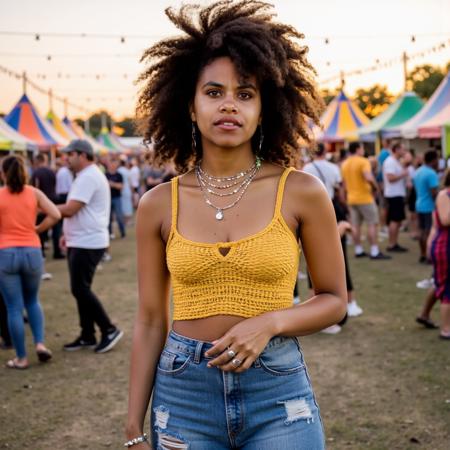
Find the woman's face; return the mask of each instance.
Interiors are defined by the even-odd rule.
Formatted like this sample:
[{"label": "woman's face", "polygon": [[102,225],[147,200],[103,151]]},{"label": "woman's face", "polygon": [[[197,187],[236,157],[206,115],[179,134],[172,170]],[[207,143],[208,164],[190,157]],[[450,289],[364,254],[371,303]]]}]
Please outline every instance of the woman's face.
[{"label": "woman's face", "polygon": [[261,98],[258,84],[254,75],[244,80],[238,74],[235,67],[230,58],[226,57],[221,57],[214,60],[202,70],[198,80],[193,104],[191,108],[191,118],[197,125],[201,133],[203,150],[213,147],[228,148],[247,147],[251,148],[251,138],[261,120]]}]

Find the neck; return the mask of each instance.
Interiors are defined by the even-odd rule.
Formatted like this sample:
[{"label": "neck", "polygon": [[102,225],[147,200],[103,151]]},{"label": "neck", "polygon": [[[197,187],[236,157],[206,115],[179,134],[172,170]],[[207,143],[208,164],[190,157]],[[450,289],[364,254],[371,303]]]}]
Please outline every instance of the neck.
[{"label": "neck", "polygon": [[249,147],[248,151],[242,150],[238,151],[228,150],[215,152],[213,155],[212,152],[204,152],[201,164],[202,169],[209,173],[210,175],[218,177],[231,176],[239,172],[248,170],[255,162],[255,156]]}]

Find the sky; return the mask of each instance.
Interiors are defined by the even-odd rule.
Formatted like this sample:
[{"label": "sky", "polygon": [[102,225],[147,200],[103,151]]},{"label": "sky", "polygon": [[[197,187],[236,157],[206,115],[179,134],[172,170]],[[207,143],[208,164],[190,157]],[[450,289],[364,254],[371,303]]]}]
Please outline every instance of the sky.
[{"label": "sky", "polygon": [[[116,120],[133,115],[138,87],[134,82],[144,66],[138,62],[143,50],[162,38],[180,34],[163,12],[167,6],[178,6],[183,2],[176,0],[0,0],[0,113],[8,113],[23,93],[23,82],[4,69],[16,74],[26,72],[28,78],[46,92],[41,93],[28,84],[26,92],[41,114],[46,114],[51,105],[56,114],[83,118],[101,109],[107,109]],[[279,20],[292,25],[306,35],[302,42],[309,47],[309,57],[318,74],[317,79],[321,86],[332,89],[340,85],[339,73],[363,69],[374,65],[378,59],[380,64],[391,61],[391,65],[372,72],[365,72],[345,78],[345,90],[351,96],[359,88],[367,88],[377,83],[387,85],[390,93],[401,94],[404,85],[401,58],[404,51],[415,58],[408,61],[408,69],[427,63],[444,66],[450,59],[450,0],[271,0]],[[74,106],[66,107],[54,97],[52,102],[47,92],[51,89],[56,97],[65,98]],[[430,50],[442,42],[446,43],[445,48],[434,52]],[[72,34],[77,36],[46,36],[46,34]],[[211,2],[196,0],[203,4]]]}]

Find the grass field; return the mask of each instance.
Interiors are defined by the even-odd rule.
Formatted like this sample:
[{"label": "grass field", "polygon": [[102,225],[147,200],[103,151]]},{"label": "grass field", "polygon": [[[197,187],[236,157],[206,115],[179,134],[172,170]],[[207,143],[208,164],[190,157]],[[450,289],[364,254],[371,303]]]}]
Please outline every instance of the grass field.
[{"label": "grass field", "polygon": [[[358,301],[364,310],[364,315],[349,321],[340,334],[335,336],[319,334],[302,338],[302,344],[324,421],[329,449],[425,449],[448,450],[450,446],[450,343],[438,340],[437,330],[424,330],[414,323],[414,319],[420,308],[426,291],[415,288],[416,281],[429,276],[431,268],[417,264],[417,243],[403,236],[403,243],[411,249],[410,253],[397,256],[391,261],[350,260]],[[131,332],[137,296],[133,237],[131,232],[127,239],[113,242],[113,259],[96,275],[95,288],[115,323],[125,331],[125,337],[111,353],[98,355],[88,351],[69,353],[62,352],[62,345],[78,336],[78,328],[75,301],[70,295],[65,261],[49,261],[46,269],[55,275],[52,281],[42,282],[41,301],[45,312],[47,343],[54,353],[54,359],[47,365],[37,364],[35,355],[30,353],[31,369],[21,372],[0,368],[0,448],[41,450],[48,449],[60,450],[122,448],[127,401],[127,382]],[[1,364],[14,354],[9,351],[1,351]],[[27,347],[32,352],[31,337],[27,334]],[[303,281],[302,290],[305,297],[306,287]],[[438,320],[438,310],[433,315]]]}]

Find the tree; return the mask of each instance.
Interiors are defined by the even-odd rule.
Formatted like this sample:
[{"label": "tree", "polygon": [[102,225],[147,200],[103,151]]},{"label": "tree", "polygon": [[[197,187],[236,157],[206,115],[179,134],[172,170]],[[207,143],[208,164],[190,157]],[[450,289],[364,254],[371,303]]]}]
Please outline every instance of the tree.
[{"label": "tree", "polygon": [[425,100],[429,99],[444,77],[445,75],[441,68],[438,66],[434,66],[427,64],[421,66],[417,66],[407,75],[407,83],[408,89],[414,90],[419,96]]},{"label": "tree", "polygon": [[387,86],[383,86],[378,84],[366,89],[362,88],[356,91],[355,99],[358,105],[362,110],[369,118],[373,118],[378,115],[386,109],[392,102],[394,98],[392,94],[388,92]]},{"label": "tree", "polygon": [[[112,117],[107,111],[103,111],[94,114],[89,117],[89,130],[92,135],[97,136],[100,132],[102,124],[102,115],[104,115],[106,119],[106,125],[109,131],[111,128],[111,124],[112,124],[123,129],[121,136],[126,137],[136,136],[134,118],[125,117],[122,121],[115,122]],[[80,126],[84,127],[84,121],[80,119],[74,119]]]}]

